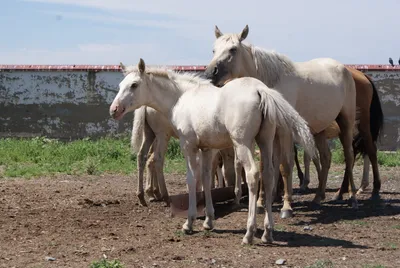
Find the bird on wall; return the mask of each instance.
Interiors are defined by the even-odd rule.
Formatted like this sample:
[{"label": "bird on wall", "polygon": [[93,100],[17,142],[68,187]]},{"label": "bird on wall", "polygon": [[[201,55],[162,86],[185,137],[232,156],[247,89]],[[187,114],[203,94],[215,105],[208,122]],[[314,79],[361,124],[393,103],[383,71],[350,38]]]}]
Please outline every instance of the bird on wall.
[{"label": "bird on wall", "polygon": [[389,61],[389,62],[393,68],[394,65],[393,60],[390,56]]}]

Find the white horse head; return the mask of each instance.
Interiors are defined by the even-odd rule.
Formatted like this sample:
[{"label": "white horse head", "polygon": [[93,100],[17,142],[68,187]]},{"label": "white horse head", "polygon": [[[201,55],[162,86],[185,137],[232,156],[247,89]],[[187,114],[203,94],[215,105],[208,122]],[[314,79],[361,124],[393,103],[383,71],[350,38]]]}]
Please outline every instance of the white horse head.
[{"label": "white horse head", "polygon": [[247,60],[252,58],[251,54],[251,50],[248,46],[244,46],[242,42],[247,37],[249,30],[248,24],[242,31],[243,32],[237,34],[235,33],[223,34],[216,25],[215,28],[215,35],[217,39],[214,44],[213,51],[214,56],[211,62],[207,67],[205,74],[207,78],[212,80],[215,85],[222,85],[226,81],[235,78],[246,76],[248,76],[249,71],[254,71],[255,67],[254,62]]},{"label": "white horse head", "polygon": [[137,68],[131,67],[127,67],[120,63],[121,69],[125,77],[119,84],[119,91],[110,107],[110,114],[114,119],[118,120],[122,119],[124,115],[144,105],[148,102],[148,95],[144,92],[147,88],[147,80],[148,78],[145,72],[146,67],[143,59],[140,59]]}]

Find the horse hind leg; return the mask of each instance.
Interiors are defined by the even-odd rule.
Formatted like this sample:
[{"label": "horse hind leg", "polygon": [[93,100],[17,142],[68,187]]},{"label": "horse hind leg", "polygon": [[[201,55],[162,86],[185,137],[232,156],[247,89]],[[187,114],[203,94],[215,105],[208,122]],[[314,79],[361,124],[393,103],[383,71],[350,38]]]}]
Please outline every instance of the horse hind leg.
[{"label": "horse hind leg", "polygon": [[341,113],[337,118],[337,122],[341,130],[341,132],[339,135],[343,148],[345,160],[346,167],[345,168],[345,177],[348,178],[349,186],[348,184],[349,200],[351,203],[352,208],[357,209],[358,205],[356,197],[356,190],[354,182],[353,173],[354,159],[354,155],[352,143],[353,139],[353,132],[354,120],[349,116],[345,113]]},{"label": "horse hind leg", "polygon": [[263,182],[262,184],[264,189],[265,207],[264,230],[263,236],[261,238],[264,243],[273,243],[273,235],[274,223],[272,209],[272,204],[274,197],[274,193],[275,177],[274,162],[278,165],[277,161],[274,161],[274,146],[275,127],[271,126],[269,127],[263,127],[262,131],[257,135],[256,140],[258,145],[260,149],[262,166],[262,174],[261,178]]},{"label": "horse hind leg", "polygon": [[146,206],[147,206],[144,196],[145,192],[143,183],[144,179],[144,172],[146,168],[148,160],[148,155],[151,150],[152,152],[152,145],[154,142],[155,136],[153,132],[151,130],[146,124],[144,131],[145,131],[144,135],[144,139],[142,143],[141,147],[138,153],[137,162],[138,173],[138,177],[137,196],[141,205]]},{"label": "horse hind leg", "polygon": [[[257,208],[256,199],[258,187],[259,175],[259,171],[257,166],[254,160],[251,148],[253,148],[251,144],[246,145],[242,143],[235,142],[235,162],[240,163],[244,167],[246,175],[247,182],[249,190],[249,204],[247,226],[247,230],[245,235],[242,241],[243,244],[252,244],[257,227],[256,224],[256,220]],[[238,173],[241,174],[241,172]]]},{"label": "horse hind leg", "polygon": [[153,202],[161,199],[161,194],[159,190],[157,177],[157,173],[155,165],[156,161],[155,159],[154,148],[157,141],[155,140],[152,144],[149,151],[147,159],[146,168],[147,172],[146,179],[146,185],[145,192],[148,197],[150,202]]},{"label": "horse hind leg", "polygon": [[326,185],[330,166],[331,162],[331,152],[328,145],[328,142],[324,133],[325,132],[321,132],[321,133],[314,135],[317,148],[319,153],[321,165],[321,170],[318,175],[319,184],[314,198],[311,205],[316,208],[320,206],[322,200],[326,199],[325,198]]},{"label": "horse hind leg", "polygon": [[169,196],[165,181],[163,170],[165,158],[165,156],[168,146],[168,142],[170,138],[170,136],[166,135],[164,135],[160,137],[157,137],[157,141],[156,146],[154,152],[155,168],[156,176],[157,180],[156,181],[157,189],[159,189],[160,196],[158,198],[159,201],[164,201],[168,207],[169,205]]},{"label": "horse hind leg", "polygon": [[[281,147],[286,149],[282,149],[281,155],[282,159],[280,167],[280,171],[282,175],[284,187],[284,191],[283,206],[280,213],[280,217],[284,219],[285,218],[289,218],[293,217],[293,211],[291,205],[293,192],[292,183],[292,175],[294,158],[293,145],[292,147],[293,142],[292,135],[284,134],[285,139],[280,137]],[[290,146],[287,145],[290,144]]]},{"label": "horse hind leg", "polygon": [[294,159],[296,167],[299,180],[300,181],[299,184],[301,186],[303,185],[304,177],[304,175],[301,169],[301,168],[298,157],[298,150],[296,145],[294,143]]},{"label": "horse hind leg", "polygon": [[[369,117],[368,119],[362,120],[360,124],[360,133],[363,137],[364,145],[372,167],[373,175],[373,189],[371,199],[374,200],[379,200],[380,198],[379,194],[381,186],[381,182],[378,165],[377,153],[377,149],[376,145],[373,141],[371,133],[369,129],[371,125],[367,124],[361,124],[365,121],[369,122]],[[364,156],[364,169],[363,178],[362,182],[368,186],[368,175],[367,166],[369,170],[369,161],[366,161],[366,159]]]}]

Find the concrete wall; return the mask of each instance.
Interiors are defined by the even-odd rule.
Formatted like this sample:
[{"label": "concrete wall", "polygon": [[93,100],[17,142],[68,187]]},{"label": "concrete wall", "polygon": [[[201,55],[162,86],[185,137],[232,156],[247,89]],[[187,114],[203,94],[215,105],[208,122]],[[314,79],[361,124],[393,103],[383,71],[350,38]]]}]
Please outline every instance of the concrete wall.
[{"label": "concrete wall", "polygon": [[[118,90],[118,84],[123,77],[118,66],[0,66],[0,136],[21,136],[25,137],[43,135],[48,137],[66,139],[75,139],[89,136],[96,137],[126,132],[131,130],[133,117],[128,115],[120,122],[111,119],[108,112],[109,107]],[[370,66],[359,65],[353,66],[369,74],[376,83],[384,110],[386,127],[379,148],[383,150],[396,150],[400,148],[400,68],[387,66]],[[185,66],[176,68],[185,71],[204,71],[204,66]]]}]

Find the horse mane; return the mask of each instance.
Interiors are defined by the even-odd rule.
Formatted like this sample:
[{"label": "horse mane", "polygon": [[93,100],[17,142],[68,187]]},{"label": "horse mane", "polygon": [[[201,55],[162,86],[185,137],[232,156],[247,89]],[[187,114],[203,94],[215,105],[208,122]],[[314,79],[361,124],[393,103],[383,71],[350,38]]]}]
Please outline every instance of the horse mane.
[{"label": "horse mane", "polygon": [[249,50],[253,58],[256,68],[258,78],[262,81],[269,87],[273,88],[277,84],[278,84],[282,76],[295,74],[295,68],[294,64],[286,55],[273,51],[268,51],[262,48],[253,45],[249,45],[243,44],[244,47]]},{"label": "horse mane", "polygon": [[[150,80],[154,77],[159,77],[167,79],[177,84],[177,82],[188,84],[190,88],[196,87],[207,86],[211,85],[211,80],[205,78],[203,73],[199,73],[179,71],[176,71],[168,67],[150,67],[146,66],[145,73],[150,76]],[[132,65],[126,67],[125,72],[127,74],[131,72],[138,72],[137,66]]]}]

